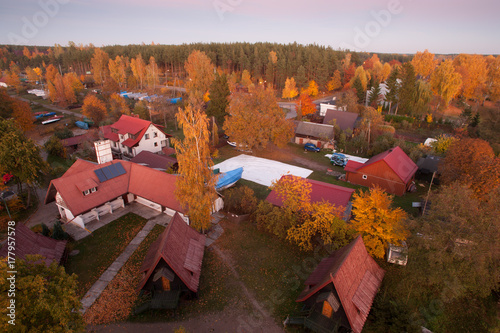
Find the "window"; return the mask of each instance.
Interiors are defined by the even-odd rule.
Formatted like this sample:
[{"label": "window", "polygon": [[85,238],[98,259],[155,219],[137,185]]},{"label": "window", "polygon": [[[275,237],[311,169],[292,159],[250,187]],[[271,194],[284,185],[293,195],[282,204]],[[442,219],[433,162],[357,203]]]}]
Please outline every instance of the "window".
[{"label": "window", "polygon": [[158,145],[158,143],[156,142],[154,142],[154,147],[157,147]]},{"label": "window", "polygon": [[148,140],[150,138],[149,134],[145,134],[145,140]]},{"label": "window", "polygon": [[158,133],[156,132],[154,132],[153,135],[154,138],[158,137]]},{"label": "window", "polygon": [[125,147],[122,143],[121,146],[122,148],[126,148]]},{"label": "window", "polygon": [[362,175],[362,179],[366,180],[367,179],[367,175]]},{"label": "window", "polygon": [[120,134],[119,136],[120,140],[123,140],[124,136],[123,138],[123,135]]},{"label": "window", "polygon": [[97,188],[95,187],[90,189],[89,189],[82,192],[84,196],[86,196],[97,191]]}]

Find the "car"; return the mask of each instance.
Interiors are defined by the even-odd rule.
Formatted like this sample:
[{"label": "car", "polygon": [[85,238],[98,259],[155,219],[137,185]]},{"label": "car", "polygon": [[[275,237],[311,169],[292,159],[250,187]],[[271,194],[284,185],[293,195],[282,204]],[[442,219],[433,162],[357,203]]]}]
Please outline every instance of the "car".
[{"label": "car", "polygon": [[13,177],[13,175],[9,173],[5,173],[7,174],[4,174],[2,178],[4,185],[8,184],[12,179]]},{"label": "car", "polygon": [[347,163],[348,159],[344,154],[338,153],[333,153],[330,159],[331,164],[343,167],[345,167]]},{"label": "car", "polygon": [[306,151],[319,152],[320,150],[321,149],[317,147],[317,146],[312,143],[306,143],[304,146],[304,150]]},{"label": "car", "polygon": [[0,199],[6,202],[12,200],[17,199],[17,196],[13,191],[9,190],[5,190],[7,191],[0,192]]}]

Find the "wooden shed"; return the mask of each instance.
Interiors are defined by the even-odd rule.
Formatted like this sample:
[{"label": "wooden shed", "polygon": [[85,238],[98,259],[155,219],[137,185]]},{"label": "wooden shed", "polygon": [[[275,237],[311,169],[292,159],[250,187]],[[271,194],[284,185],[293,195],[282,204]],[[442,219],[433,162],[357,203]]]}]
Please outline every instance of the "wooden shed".
[{"label": "wooden shed", "polygon": [[155,242],[151,246],[147,254],[141,267],[143,275],[137,289],[151,295],[152,299],[146,307],[155,308],[173,309],[177,307],[179,299],[183,296],[190,298],[197,295],[205,244],[205,236],[199,233],[187,225],[180,215],[176,213],[165,230]]},{"label": "wooden shed", "polygon": [[399,146],[374,156],[364,163],[361,163],[349,160],[344,169],[346,172],[346,180],[354,184],[371,187],[377,185],[389,193],[401,196],[411,189],[418,167],[404,152]]},{"label": "wooden shed", "polygon": [[287,318],[286,323],[292,323],[301,324],[305,327],[315,332],[349,332],[360,333],[369,313],[376,294],[382,282],[385,272],[367,252],[361,236],[359,236],[348,245],[332,253],[329,257],[322,260],[305,282],[305,287],[296,301],[304,304],[302,315]]}]

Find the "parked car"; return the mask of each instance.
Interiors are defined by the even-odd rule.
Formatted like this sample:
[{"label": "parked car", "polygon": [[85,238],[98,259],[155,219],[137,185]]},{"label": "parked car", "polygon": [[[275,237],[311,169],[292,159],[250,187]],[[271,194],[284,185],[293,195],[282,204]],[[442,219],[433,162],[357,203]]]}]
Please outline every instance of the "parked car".
[{"label": "parked car", "polygon": [[344,154],[338,153],[333,153],[330,159],[331,164],[343,167],[345,167],[347,163],[348,159]]},{"label": "parked car", "polygon": [[3,182],[5,185],[11,181],[13,177],[13,175],[9,173],[5,173],[7,174],[4,174],[2,178]]},{"label": "parked car", "polygon": [[312,143],[306,143],[304,146],[304,150],[306,151],[319,152],[320,150],[321,149],[317,147],[317,146]]},{"label": "parked car", "polygon": [[17,196],[13,191],[9,190],[5,190],[7,191],[0,192],[0,199],[6,202],[12,200],[17,199]]}]

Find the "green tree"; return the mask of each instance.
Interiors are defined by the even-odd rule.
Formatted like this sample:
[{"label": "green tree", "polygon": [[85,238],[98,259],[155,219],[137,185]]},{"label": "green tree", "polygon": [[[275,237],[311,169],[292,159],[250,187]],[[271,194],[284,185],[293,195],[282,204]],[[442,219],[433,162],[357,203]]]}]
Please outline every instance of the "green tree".
[{"label": "green tree", "polygon": [[[4,296],[0,298],[1,309],[0,326],[4,332],[64,332],[80,332],[84,330],[84,323],[80,312],[81,304],[77,291],[77,275],[67,275],[63,267],[54,262],[48,267],[40,256],[27,255],[25,260],[20,259],[16,260],[15,298],[8,298],[7,294],[10,287],[9,274],[6,260],[0,261],[0,288]],[[13,299],[15,300],[15,327],[8,323],[10,319],[7,315],[9,311],[8,307]]]},{"label": "green tree", "polygon": [[66,150],[61,141],[57,136],[54,135],[50,137],[50,138],[44,145],[45,150],[51,155],[56,156],[63,158],[67,157],[66,156]]},{"label": "green tree", "polygon": [[187,210],[191,225],[194,228],[200,231],[206,230],[210,227],[211,223],[210,215],[212,211],[214,201],[217,197],[215,189],[216,177],[212,171],[213,164],[210,154],[209,144],[210,136],[208,128],[208,120],[205,113],[189,105],[184,109],[180,108],[177,117],[179,124],[183,128],[184,140],[176,139],[172,140],[177,153],[177,158],[179,165],[179,176],[176,182],[176,186],[175,195],[183,207]]},{"label": "green tree", "polygon": [[42,158],[38,147],[35,142],[25,136],[15,125],[13,121],[0,119],[0,169],[4,172],[11,172],[15,177],[18,183],[19,192],[21,192],[23,183],[27,185],[28,191],[27,206],[30,206],[31,190],[39,185],[43,178],[43,173],[47,168],[47,164]]},{"label": "green tree", "polygon": [[399,92],[399,96],[400,108],[402,113],[412,115],[416,97],[416,77],[414,68],[410,61],[402,65],[401,86]]},{"label": "green tree", "polygon": [[387,88],[387,92],[385,97],[385,101],[389,103],[389,113],[391,113],[392,109],[392,105],[395,104],[396,108],[394,113],[398,113],[397,112],[399,101],[399,97],[400,83],[398,82],[399,78],[399,71],[398,67],[395,67],[390,74],[386,82]]},{"label": "green tree", "polygon": [[215,117],[219,125],[223,125],[225,116],[227,115],[227,111],[229,104],[229,97],[231,93],[229,87],[226,75],[223,72],[222,74],[216,73],[215,78],[211,85],[209,90],[210,96],[210,101],[208,104],[206,112],[209,117]]},{"label": "green tree", "polygon": [[377,81],[371,89],[369,93],[369,97],[368,104],[373,107],[377,107],[380,100],[380,96],[381,92],[380,85]]},{"label": "green tree", "polygon": [[363,87],[362,83],[359,77],[355,77],[353,81],[352,87],[355,89],[358,103],[363,103],[365,98],[365,91]]}]

